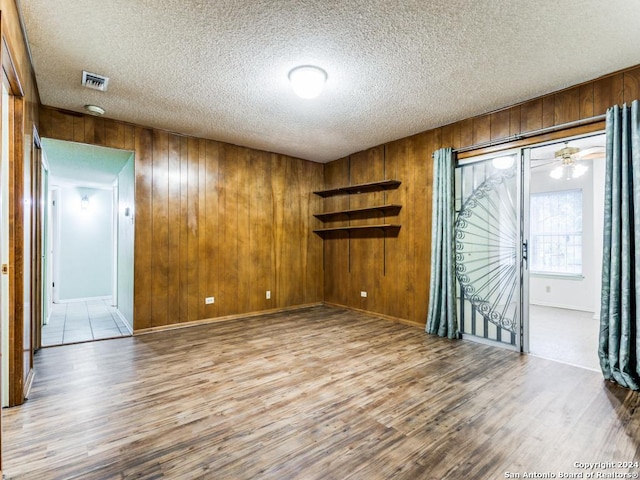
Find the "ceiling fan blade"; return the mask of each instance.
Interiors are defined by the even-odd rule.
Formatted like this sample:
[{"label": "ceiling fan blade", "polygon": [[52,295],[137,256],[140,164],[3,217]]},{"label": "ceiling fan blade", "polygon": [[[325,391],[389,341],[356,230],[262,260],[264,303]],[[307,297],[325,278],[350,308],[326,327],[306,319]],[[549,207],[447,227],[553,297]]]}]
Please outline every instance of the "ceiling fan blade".
[{"label": "ceiling fan blade", "polygon": [[605,154],[605,147],[599,146],[595,146],[597,147],[592,147],[582,150],[575,155],[581,160],[588,159],[603,158]]},{"label": "ceiling fan blade", "polygon": [[[530,168],[532,169],[546,166],[551,164],[556,163],[556,160],[550,160],[550,159],[543,163],[533,165],[532,164]],[[539,161],[544,160],[546,159],[532,159],[532,161]]]}]

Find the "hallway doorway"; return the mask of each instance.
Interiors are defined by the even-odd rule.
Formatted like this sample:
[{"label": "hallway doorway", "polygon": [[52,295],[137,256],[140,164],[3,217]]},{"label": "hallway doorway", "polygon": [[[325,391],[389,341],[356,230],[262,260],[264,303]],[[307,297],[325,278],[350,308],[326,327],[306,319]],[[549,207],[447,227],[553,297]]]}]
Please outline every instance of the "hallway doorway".
[{"label": "hallway doorway", "polygon": [[133,253],[134,231],[134,153],[129,151],[43,138],[42,145],[48,171],[45,188],[47,193],[47,228],[44,241],[45,248],[44,269],[50,273],[44,283],[45,297],[52,299],[48,314],[43,320],[42,347],[131,335],[133,328]]}]

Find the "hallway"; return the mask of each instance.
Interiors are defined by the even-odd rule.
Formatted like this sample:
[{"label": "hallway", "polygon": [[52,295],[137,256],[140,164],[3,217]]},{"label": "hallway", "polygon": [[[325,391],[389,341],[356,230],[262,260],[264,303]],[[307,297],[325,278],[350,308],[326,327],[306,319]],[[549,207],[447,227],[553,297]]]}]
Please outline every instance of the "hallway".
[{"label": "hallway", "polygon": [[103,299],[89,301],[53,304],[49,323],[42,327],[42,346],[50,346],[129,336],[132,334],[120,318],[116,307],[111,306],[109,300]]}]

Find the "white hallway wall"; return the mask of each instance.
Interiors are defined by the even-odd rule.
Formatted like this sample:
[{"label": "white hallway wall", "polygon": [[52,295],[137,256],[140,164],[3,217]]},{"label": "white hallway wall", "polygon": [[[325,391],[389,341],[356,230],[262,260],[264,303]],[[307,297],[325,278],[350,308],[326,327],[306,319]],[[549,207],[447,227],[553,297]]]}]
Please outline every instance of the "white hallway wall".
[{"label": "white hallway wall", "polygon": [[[112,243],[113,238],[112,227],[113,215],[112,211],[113,195],[112,190],[78,187],[60,186],[59,209],[60,234],[59,257],[60,266],[59,273],[59,300],[68,300],[108,296],[112,295],[113,260]],[[89,199],[88,209],[81,209],[81,199],[85,194]]]}]

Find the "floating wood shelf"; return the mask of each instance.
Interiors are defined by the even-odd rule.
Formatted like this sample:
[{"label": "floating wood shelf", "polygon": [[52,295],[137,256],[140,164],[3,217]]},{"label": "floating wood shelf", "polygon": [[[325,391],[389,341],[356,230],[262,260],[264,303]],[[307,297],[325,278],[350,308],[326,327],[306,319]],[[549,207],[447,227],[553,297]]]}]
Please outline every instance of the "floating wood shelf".
[{"label": "floating wood shelf", "polygon": [[343,231],[370,230],[378,229],[386,231],[391,231],[400,229],[401,226],[397,224],[376,224],[374,225],[348,226],[317,229],[313,230],[314,232],[321,235],[325,233]]},{"label": "floating wood shelf", "polygon": [[384,205],[374,206],[369,207],[350,209],[337,211],[318,213],[313,216],[323,221],[332,218],[342,216],[350,216],[353,214],[374,212],[378,211],[384,214],[388,214],[399,211],[403,206],[396,204],[388,204]]},{"label": "floating wood shelf", "polygon": [[348,186],[331,189],[327,190],[315,191],[313,193],[322,197],[326,197],[347,194],[356,194],[375,191],[395,189],[402,183],[397,180],[384,180],[382,181],[372,182]]}]

